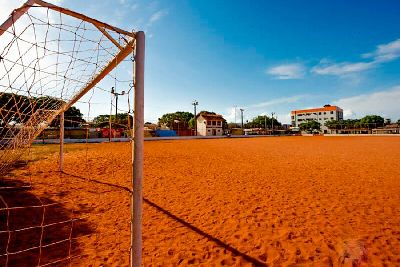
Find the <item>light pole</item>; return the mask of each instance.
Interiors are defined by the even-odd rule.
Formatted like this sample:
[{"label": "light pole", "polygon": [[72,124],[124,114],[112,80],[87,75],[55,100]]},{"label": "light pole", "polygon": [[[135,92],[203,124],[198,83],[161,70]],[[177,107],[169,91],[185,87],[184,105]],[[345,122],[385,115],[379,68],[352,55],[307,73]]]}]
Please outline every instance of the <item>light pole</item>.
[{"label": "light pole", "polygon": [[271,131],[271,135],[273,135],[274,131],[274,125],[273,127],[274,118],[273,117],[275,113],[273,111],[271,114],[271,129],[272,127]]},{"label": "light pole", "polygon": [[242,131],[244,126],[243,121],[243,115],[244,109],[241,108],[240,110],[241,112],[241,125]]},{"label": "light pole", "polygon": [[194,100],[192,103],[192,104],[194,107],[194,124],[195,132],[195,136],[197,136],[197,127],[196,112],[196,106],[199,104],[197,100]]},{"label": "light pole", "polygon": [[112,87],[111,92],[116,98],[116,107],[115,120],[117,120],[118,106],[118,96],[123,95],[125,95],[125,91],[120,92],[122,93],[117,93],[114,88],[115,87]]},{"label": "light pole", "polygon": [[[112,93],[115,97],[116,99],[116,103],[115,107],[116,105],[115,114],[115,123],[117,122],[118,106],[118,96],[120,95],[124,95],[125,93],[125,91],[123,91],[120,93],[118,93],[116,92],[114,87],[112,87],[111,90],[111,95]],[[109,131],[109,140],[111,143],[112,126],[111,122],[111,118],[110,116]],[[129,119],[129,114],[128,116],[128,121]]]},{"label": "light pole", "polygon": [[236,122],[237,124],[236,117],[237,113],[236,115],[237,110],[237,106],[235,104],[234,109],[234,114],[235,112],[234,117],[235,128],[236,126],[237,128]]},{"label": "light pole", "polygon": [[264,134],[266,134],[266,128],[267,124],[266,119],[266,113],[264,116]]}]

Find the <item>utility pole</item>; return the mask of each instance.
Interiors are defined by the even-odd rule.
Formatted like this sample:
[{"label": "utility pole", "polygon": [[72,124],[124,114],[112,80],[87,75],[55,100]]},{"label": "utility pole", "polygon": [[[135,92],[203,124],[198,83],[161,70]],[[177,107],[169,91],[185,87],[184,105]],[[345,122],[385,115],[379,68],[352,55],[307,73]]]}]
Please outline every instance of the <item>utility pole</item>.
[{"label": "utility pole", "polygon": [[192,103],[192,104],[194,107],[194,123],[195,131],[195,135],[196,137],[198,133],[197,132],[197,124],[196,113],[197,115],[196,110],[196,106],[199,104],[197,100],[194,100]]},{"label": "utility pole", "polygon": [[114,88],[115,87],[112,87],[111,91],[111,95],[112,93],[116,98],[116,102],[115,117],[115,121],[117,121],[118,107],[118,96],[121,95],[121,96],[125,94],[125,91],[120,92],[122,93],[117,93]]},{"label": "utility pole", "polygon": [[240,108],[241,114],[241,125],[242,131],[244,127],[243,120],[243,115],[244,109]]},{"label": "utility pole", "polygon": [[264,134],[266,134],[266,129],[267,125],[266,118],[266,113],[264,116]]},{"label": "utility pole", "polygon": [[273,127],[274,118],[275,117],[273,117],[275,113],[273,111],[271,114],[271,122],[272,126],[271,124],[272,132],[271,132],[273,136],[274,130],[274,125]]}]

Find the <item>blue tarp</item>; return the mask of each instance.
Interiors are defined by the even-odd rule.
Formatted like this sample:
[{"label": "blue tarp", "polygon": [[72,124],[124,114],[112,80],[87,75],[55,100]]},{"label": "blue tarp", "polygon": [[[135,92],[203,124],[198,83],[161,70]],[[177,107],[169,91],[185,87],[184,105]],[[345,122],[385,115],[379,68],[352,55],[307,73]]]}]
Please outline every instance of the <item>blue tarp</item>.
[{"label": "blue tarp", "polygon": [[166,137],[177,136],[175,131],[173,130],[156,130],[155,133],[157,137]]}]

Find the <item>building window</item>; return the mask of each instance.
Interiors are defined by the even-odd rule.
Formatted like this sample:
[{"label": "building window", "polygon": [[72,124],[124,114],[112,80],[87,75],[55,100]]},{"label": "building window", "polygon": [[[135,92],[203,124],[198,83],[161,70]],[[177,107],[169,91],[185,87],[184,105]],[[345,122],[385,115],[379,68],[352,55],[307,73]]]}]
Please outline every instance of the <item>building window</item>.
[{"label": "building window", "polygon": [[324,112],[324,115],[326,115],[326,112]]},{"label": "building window", "polygon": [[333,114],[335,112],[331,111],[330,114]]},{"label": "building window", "polygon": [[334,117],[331,117],[331,120],[334,120]]},{"label": "building window", "polygon": [[323,112],[319,112],[319,115],[323,114],[321,113]]},{"label": "building window", "polygon": [[221,126],[221,121],[217,121],[217,126]]},{"label": "building window", "polygon": [[208,133],[209,132],[212,130],[208,129]]},{"label": "building window", "polygon": [[207,121],[207,125],[211,125],[211,121]]},{"label": "building window", "polygon": [[214,125],[216,125],[216,121],[212,121],[212,125],[216,126]]}]

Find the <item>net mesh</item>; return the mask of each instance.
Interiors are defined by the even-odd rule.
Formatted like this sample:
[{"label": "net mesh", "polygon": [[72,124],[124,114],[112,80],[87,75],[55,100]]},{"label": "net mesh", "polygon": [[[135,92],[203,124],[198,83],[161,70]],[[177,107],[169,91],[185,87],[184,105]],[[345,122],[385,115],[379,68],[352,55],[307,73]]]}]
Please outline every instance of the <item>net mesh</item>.
[{"label": "net mesh", "polygon": [[[65,10],[38,0],[29,2],[24,7],[16,10],[11,14],[9,27],[1,26],[0,31],[0,266],[31,266],[100,265],[105,263],[108,252],[99,252],[112,248],[113,261],[121,260],[121,264],[126,264],[129,253],[129,243],[119,244],[119,239],[129,240],[130,219],[129,214],[130,191],[127,187],[113,184],[117,169],[112,164],[116,152],[112,148],[101,155],[107,160],[108,170],[99,170],[98,179],[93,179],[90,154],[95,152],[96,148],[89,145],[94,113],[108,114],[111,97],[111,110],[127,116],[125,128],[129,134],[133,123],[130,99],[133,90],[132,69],[133,58],[127,58],[134,47],[134,34],[121,30],[79,14],[72,16]],[[86,119],[65,116],[65,124],[78,125],[86,144],[77,145],[80,168],[75,169],[77,164],[69,162],[70,158],[66,155],[65,172],[58,172],[57,148],[46,146],[31,150],[31,145],[40,136],[53,129],[59,134],[59,113],[70,110],[72,104],[78,105]],[[105,231],[111,227],[108,223],[114,216],[111,210],[106,212],[102,206],[106,204],[105,195],[114,200],[113,209],[126,211],[127,217],[116,220],[114,230]],[[125,95],[118,105],[113,89],[125,89]],[[131,173],[122,173],[126,178],[126,186],[130,183]],[[39,166],[35,166],[34,161],[48,158],[50,158]],[[106,221],[98,222],[97,216],[108,216]],[[127,141],[125,148],[129,152],[130,146]],[[127,158],[125,164],[129,164],[132,160]],[[28,168],[26,162],[32,162]]]},{"label": "net mesh", "polygon": [[[109,64],[114,68],[119,64],[115,59],[120,51],[131,42],[132,37],[102,28],[84,20],[75,18],[39,5],[33,5],[29,10],[1,35],[0,50],[0,174],[5,173],[22,154],[43,129],[47,127],[51,122],[70,101],[79,96],[83,89],[93,82],[102,70]],[[97,83],[94,87],[103,90]],[[114,59],[116,66],[112,66]]]}]

